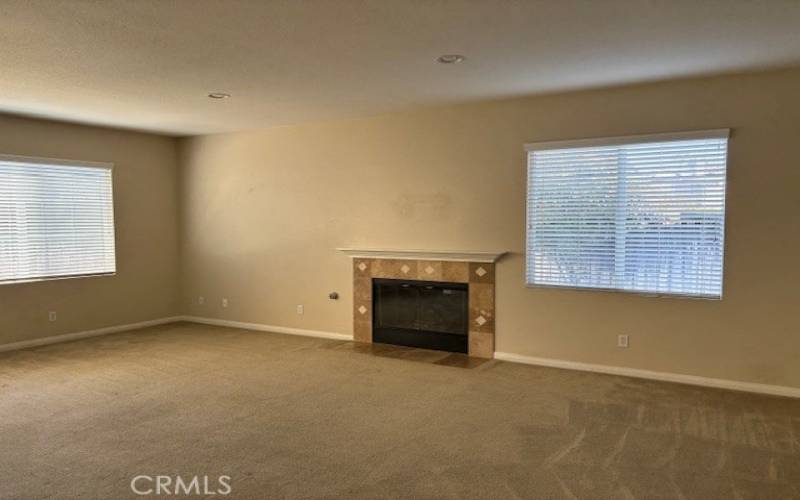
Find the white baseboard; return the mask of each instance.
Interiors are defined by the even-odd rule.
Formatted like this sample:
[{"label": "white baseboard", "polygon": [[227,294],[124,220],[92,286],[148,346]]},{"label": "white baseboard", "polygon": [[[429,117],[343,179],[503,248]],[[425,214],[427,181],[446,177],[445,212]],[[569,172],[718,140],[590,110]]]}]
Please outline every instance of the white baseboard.
[{"label": "white baseboard", "polygon": [[[800,398],[800,388],[723,379],[622,367],[529,356],[503,352],[494,352],[494,359],[532,365],[599,373],[716,388],[796,398]],[[194,316],[174,316],[127,324],[4,344],[0,344],[0,352],[10,351],[104,335],[182,321],[244,329],[338,340],[352,341],[352,335],[339,333],[243,322]]]},{"label": "white baseboard", "polygon": [[526,356],[512,353],[495,352],[495,359],[518,363],[615,375],[708,387],[796,398],[800,398],[800,388],[795,387],[746,382],[726,379],[720,379],[691,375],[646,370],[606,365],[594,364],[547,358]]},{"label": "white baseboard", "polygon": [[182,316],[179,320],[190,322],[219,326],[269,332],[296,335],[338,340],[353,341],[353,335],[330,332],[269,325],[257,323],[251,323],[228,320],[193,316]]},{"label": "white baseboard", "polygon": [[170,323],[181,321],[181,317],[175,316],[134,323],[119,325],[84,331],[58,335],[34,339],[3,344],[0,344],[0,352],[10,351],[45,345],[116,333]]},{"label": "white baseboard", "polygon": [[[616,375],[731,390],[788,397],[800,398],[800,388],[738,381],[647,370],[606,365],[594,364],[547,358],[535,357],[503,352],[494,352],[494,359],[525,364]],[[315,337],[338,340],[353,341],[352,335],[331,332],[301,329],[204,317],[190,316],[181,316],[179,320],[204,324],[269,332]]]}]

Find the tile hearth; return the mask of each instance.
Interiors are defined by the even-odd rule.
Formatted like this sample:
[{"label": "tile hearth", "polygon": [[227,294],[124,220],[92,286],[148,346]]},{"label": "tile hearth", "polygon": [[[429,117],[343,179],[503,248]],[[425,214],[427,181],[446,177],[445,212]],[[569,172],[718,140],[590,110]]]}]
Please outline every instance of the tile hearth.
[{"label": "tile hearth", "polygon": [[496,361],[489,359],[468,356],[464,354],[438,351],[386,344],[351,342],[345,341],[331,343],[328,349],[360,353],[380,357],[399,359],[410,361],[467,369],[490,368]]}]

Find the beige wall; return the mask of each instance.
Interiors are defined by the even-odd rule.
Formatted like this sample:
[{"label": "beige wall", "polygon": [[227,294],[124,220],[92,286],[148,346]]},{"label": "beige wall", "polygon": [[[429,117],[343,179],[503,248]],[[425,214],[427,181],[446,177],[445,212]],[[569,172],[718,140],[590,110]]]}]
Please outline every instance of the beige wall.
[{"label": "beige wall", "polygon": [[[175,139],[137,133],[5,116],[0,115],[0,154],[7,154],[109,162],[114,162],[114,202],[116,226],[117,276],[59,280],[7,285],[0,285],[0,344],[172,316],[178,313],[177,172]],[[49,322],[47,315],[52,310],[59,314],[56,322]]]},{"label": "beige wall", "polygon": [[[333,249],[348,246],[473,250],[507,250],[513,253],[497,265],[497,351],[755,382],[800,386],[799,267],[800,237],[800,70],[684,81],[448,107],[359,119],[182,140],[181,199],[183,266],[183,310],[188,314],[324,331],[351,333],[351,269],[349,260]],[[525,288],[523,275],[525,179],[524,142],[700,129],[731,127],[728,215],[724,301],[653,298],[617,293]],[[631,347],[625,351],[614,347],[617,333],[631,334]],[[336,290],[343,296],[338,302],[327,299],[327,293]],[[219,307],[223,295],[231,300],[229,309]],[[296,315],[296,304],[305,304],[305,315]],[[200,294],[208,300],[204,306],[195,301]]]},{"label": "beige wall", "polygon": [[[316,330],[351,333],[351,262],[333,249],[348,246],[512,251],[497,267],[497,350],[511,353],[800,387],[798,313],[800,273],[800,193],[800,70],[694,80],[457,106],[375,117],[180,140],[178,160],[173,138],[0,115],[0,153],[115,162],[114,180],[118,273],[115,277],[62,280],[0,286],[0,344],[170,316],[180,313]],[[525,157],[522,147],[525,142],[723,127],[731,127],[724,301],[651,298],[624,294],[525,288],[523,282]],[[631,334],[631,347],[625,351],[614,347],[617,333]],[[183,262],[183,294],[179,301],[179,262]],[[326,293],[337,290],[343,300],[329,301]],[[47,322],[49,310],[58,311],[58,322]],[[306,306],[303,317],[295,313],[297,303]],[[230,299],[229,309],[220,308],[221,297]],[[178,161],[181,181],[178,204]],[[203,294],[206,305],[195,302]]]}]

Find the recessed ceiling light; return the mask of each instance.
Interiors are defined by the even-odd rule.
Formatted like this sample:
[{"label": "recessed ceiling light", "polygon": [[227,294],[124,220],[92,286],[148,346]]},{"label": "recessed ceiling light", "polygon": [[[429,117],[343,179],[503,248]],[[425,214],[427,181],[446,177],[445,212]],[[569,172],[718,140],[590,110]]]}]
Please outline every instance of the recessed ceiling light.
[{"label": "recessed ceiling light", "polygon": [[453,54],[445,54],[437,58],[437,62],[444,64],[453,64],[462,62],[466,59],[463,55]]},{"label": "recessed ceiling light", "polygon": [[225,93],[221,92],[213,92],[208,94],[208,97],[212,99],[226,99],[231,97],[230,94]]}]

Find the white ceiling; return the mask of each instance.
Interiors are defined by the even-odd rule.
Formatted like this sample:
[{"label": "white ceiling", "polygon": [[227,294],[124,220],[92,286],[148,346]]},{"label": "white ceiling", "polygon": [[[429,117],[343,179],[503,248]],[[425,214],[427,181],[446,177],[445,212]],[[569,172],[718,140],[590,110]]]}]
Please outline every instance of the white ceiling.
[{"label": "white ceiling", "polygon": [[[400,110],[418,106],[776,66],[800,64],[800,0],[371,0],[284,0],[280,1],[196,0],[0,0],[0,111],[180,135],[222,132]],[[434,63],[436,57],[447,52],[467,55],[465,63],[447,66]],[[216,102],[205,97],[211,91],[229,92],[233,98]]]}]

